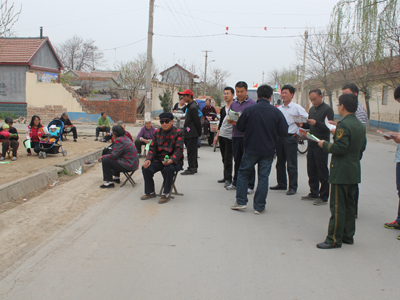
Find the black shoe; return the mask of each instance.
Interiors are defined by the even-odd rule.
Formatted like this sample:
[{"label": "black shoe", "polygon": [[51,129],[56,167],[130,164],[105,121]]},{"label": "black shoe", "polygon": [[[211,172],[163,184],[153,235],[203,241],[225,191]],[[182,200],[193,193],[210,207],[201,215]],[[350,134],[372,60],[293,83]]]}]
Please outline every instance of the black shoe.
[{"label": "black shoe", "polygon": [[114,183],[113,183],[106,185],[104,184],[99,187],[101,188],[114,188],[115,187]]},{"label": "black shoe", "polygon": [[77,140],[75,139],[72,141],[77,142]]},{"label": "black shoe", "polygon": [[305,196],[303,196],[302,195],[301,200],[317,200],[318,198],[318,196],[314,196],[310,194],[309,194]]},{"label": "black shoe", "polygon": [[179,174],[184,175],[193,175],[196,173],[194,171],[190,169],[187,169],[183,172]]},{"label": "black shoe", "polygon": [[190,169],[195,173],[197,173],[197,168],[195,169]]},{"label": "black shoe", "polygon": [[98,141],[98,137],[97,139],[96,137],[94,141]]},{"label": "black shoe", "polygon": [[286,190],[286,187],[285,186],[277,185],[269,188],[272,190]]},{"label": "black shoe", "polygon": [[229,180],[225,180],[224,184],[224,188],[229,187],[227,186],[231,185],[231,181]]},{"label": "black shoe", "polygon": [[327,204],[328,202],[323,200],[319,198],[313,202],[313,206],[314,205],[318,206]]},{"label": "black shoe", "polygon": [[225,181],[225,179],[221,179],[221,180],[216,181],[219,183],[224,183]]},{"label": "black shoe", "polygon": [[297,193],[297,191],[292,189],[289,189],[286,193],[286,195],[293,195]]},{"label": "black shoe", "polygon": [[334,245],[336,246],[326,243],[327,242],[323,242],[316,245],[316,247],[320,249],[326,249],[341,248],[341,245]]},{"label": "black shoe", "polygon": [[119,184],[120,184],[120,179],[119,178],[117,179],[113,179],[114,183]]}]

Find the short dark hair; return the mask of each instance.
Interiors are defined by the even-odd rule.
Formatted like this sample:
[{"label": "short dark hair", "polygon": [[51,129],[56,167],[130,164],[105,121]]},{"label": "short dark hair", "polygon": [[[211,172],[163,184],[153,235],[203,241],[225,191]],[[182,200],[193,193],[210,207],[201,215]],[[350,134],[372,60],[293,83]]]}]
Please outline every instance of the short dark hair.
[{"label": "short dark hair", "polygon": [[4,121],[6,124],[13,124],[13,118],[8,116],[8,117],[5,118]]},{"label": "short dark hair", "polygon": [[210,98],[206,98],[205,101],[205,102],[209,101],[211,104],[211,99]]},{"label": "short dark hair", "polygon": [[400,86],[399,86],[395,89],[394,94],[394,98],[395,100],[400,99]]},{"label": "short dark hair", "polygon": [[225,86],[224,91],[227,90],[232,91],[230,92],[234,95],[235,94],[235,90],[231,87],[226,87]]},{"label": "short dark hair", "polygon": [[33,115],[31,119],[31,121],[29,125],[31,128],[34,126],[34,121],[37,117],[39,120],[38,128],[39,127],[41,127],[40,119],[41,120],[39,116],[37,115]]},{"label": "short dark hair", "polygon": [[103,111],[100,113],[101,115],[102,116],[107,112]]},{"label": "short dark hair", "polygon": [[68,116],[68,113],[67,112],[63,112],[61,116],[61,118]]},{"label": "short dark hair", "polygon": [[246,82],[242,81],[240,81],[236,83],[235,88],[246,88],[244,89],[248,90],[248,86]]},{"label": "short dark hair", "polygon": [[112,128],[113,135],[114,133],[116,137],[120,137],[125,136],[125,131],[121,125],[114,125]]},{"label": "short dark hair", "polygon": [[342,90],[349,89],[350,89],[353,94],[357,93],[358,96],[359,92],[359,89],[355,84],[351,83],[349,84],[347,84],[342,87]]},{"label": "short dark hair", "polygon": [[323,95],[321,90],[319,89],[314,89],[310,91],[309,90],[309,95],[312,93],[316,93],[317,95],[322,96]]},{"label": "short dark hair", "polygon": [[339,105],[343,105],[346,110],[350,113],[355,113],[357,109],[358,105],[358,99],[356,95],[354,94],[342,94],[339,98]]},{"label": "short dark hair", "polygon": [[271,86],[267,85],[262,85],[258,87],[257,92],[257,97],[259,98],[270,99],[273,93],[273,88]]},{"label": "short dark hair", "polygon": [[289,90],[290,94],[295,94],[295,90],[296,91],[294,87],[291,85],[285,85],[281,88],[281,92],[282,91],[286,89]]}]

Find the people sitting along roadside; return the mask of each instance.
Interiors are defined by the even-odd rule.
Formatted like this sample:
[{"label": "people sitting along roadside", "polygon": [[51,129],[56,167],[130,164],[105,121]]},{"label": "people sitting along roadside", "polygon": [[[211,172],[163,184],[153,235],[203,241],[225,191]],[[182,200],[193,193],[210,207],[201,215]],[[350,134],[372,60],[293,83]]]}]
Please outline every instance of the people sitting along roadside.
[{"label": "people sitting along roadside", "polygon": [[96,136],[95,141],[98,141],[99,133],[102,132],[110,133],[110,121],[108,117],[107,119],[107,115],[105,111],[101,112],[101,117],[98,119],[98,123],[96,129]]},{"label": "people sitting along roadside", "polygon": [[42,137],[41,141],[48,143],[54,143],[59,133],[60,129],[58,129],[56,125],[51,125],[49,128],[49,133],[44,135],[42,135]]},{"label": "people sitting along roadside", "polygon": [[361,182],[361,176],[360,155],[365,151],[367,139],[366,138],[366,130],[362,123],[356,118],[355,113],[357,109],[358,100],[356,95],[350,94],[344,94],[339,97],[338,113],[343,118],[337,125],[332,144],[328,141],[320,140],[317,144],[327,153],[332,153],[330,168],[329,183],[331,184],[330,203],[331,216],[329,221],[328,234],[324,242],[317,244],[317,248],[323,249],[340,248],[343,243],[350,244],[354,244],[355,224],[355,208],[354,195],[357,189],[357,184]]},{"label": "people sitting along roadside", "polygon": [[103,178],[104,184],[99,187],[102,188],[113,188],[115,187],[114,183],[120,183],[120,172],[126,172],[137,171],[139,164],[139,160],[136,149],[133,143],[129,138],[125,136],[125,131],[122,126],[116,125],[112,127],[113,136],[115,139],[112,150],[110,154],[103,155],[97,160],[102,161]]},{"label": "people sitting along roadside", "polygon": [[[27,155],[30,156],[31,154],[31,149],[33,149],[35,153],[39,154],[40,150],[39,146],[39,142],[41,137],[44,133],[43,126],[40,122],[40,117],[36,115],[33,115],[30,123],[27,128],[26,136],[27,140],[30,140],[30,148],[27,148]],[[26,139],[24,142],[24,146],[26,147]]]},{"label": "people sitting along roadside", "polygon": [[139,159],[142,155],[142,146],[148,144],[150,140],[152,140],[154,134],[156,130],[152,125],[151,121],[150,120],[146,120],[144,125],[139,132],[135,141],[135,145],[137,149],[139,154]]},{"label": "people sitting along roadside", "polygon": [[[390,229],[400,229],[400,134],[395,132],[387,132],[385,136],[384,137],[388,140],[393,139],[393,141],[397,143],[397,150],[395,155],[396,171],[396,184],[399,201],[397,216],[396,220],[392,222],[384,224],[384,227]],[[394,93],[394,97],[397,102],[400,103],[400,86],[399,86],[395,89]],[[400,235],[399,234],[396,238],[400,240]]]},{"label": "people sitting along roadside", "polygon": [[73,136],[73,141],[76,142],[77,142],[78,135],[77,134],[77,130],[75,126],[72,123],[69,118],[69,116],[67,112],[65,112],[61,115],[60,119],[64,124],[64,128],[63,133],[67,133],[72,132]]},{"label": "people sitting along roadside", "polygon": [[168,202],[170,199],[170,194],[175,173],[181,170],[183,166],[183,132],[179,129],[173,126],[173,114],[165,112],[160,114],[159,118],[160,118],[161,129],[157,129],[153,137],[150,147],[150,149],[142,168],[143,177],[145,182],[145,195],[141,196],[141,200],[145,200],[156,197],[153,177],[156,172],[161,171],[164,179],[164,185],[163,194],[158,203],[162,204]]},{"label": "people sitting along roadside", "polygon": [[12,126],[13,124],[13,119],[10,117],[6,117],[4,121],[5,121],[5,125],[0,129],[1,132],[5,126],[6,125],[9,126],[8,132],[10,136],[8,138],[4,137],[0,132],[0,141],[2,145],[2,154],[0,158],[0,160],[4,160],[9,149],[12,149],[12,159],[10,160],[14,161],[17,160],[17,151],[19,147],[19,143],[18,139],[19,139],[18,133],[16,128]]},{"label": "people sitting along roadside", "polygon": [[258,166],[258,182],[253,205],[255,214],[261,214],[265,209],[268,192],[269,178],[278,138],[287,135],[288,125],[282,112],[277,108],[270,104],[271,97],[273,94],[273,88],[267,85],[261,85],[257,90],[257,103],[244,109],[236,124],[237,131],[244,132],[243,144],[245,145],[237,179],[236,202],[230,209],[237,210],[246,209],[248,199],[247,195],[248,183],[253,174],[256,163]]}]

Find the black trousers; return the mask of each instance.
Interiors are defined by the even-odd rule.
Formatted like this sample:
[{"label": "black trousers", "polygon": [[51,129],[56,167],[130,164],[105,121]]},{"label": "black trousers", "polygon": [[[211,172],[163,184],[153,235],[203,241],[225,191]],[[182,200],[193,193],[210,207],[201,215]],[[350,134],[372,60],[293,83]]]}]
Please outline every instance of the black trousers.
[{"label": "black trousers", "polygon": [[153,178],[155,173],[161,171],[164,179],[164,187],[163,194],[169,194],[171,190],[173,180],[175,172],[181,170],[181,165],[172,164],[165,166],[160,162],[152,162],[148,168],[146,169],[142,167],[142,172],[145,183],[145,194],[148,195],[155,192],[154,182]]},{"label": "black trousers", "polygon": [[[31,153],[31,149],[33,149],[35,153],[39,153],[40,151],[39,142],[31,141],[31,148],[27,149],[27,153]],[[25,146],[25,143],[24,144]]]},{"label": "black trousers", "polygon": [[125,168],[116,160],[112,159],[108,157],[104,157],[102,160],[103,180],[108,182],[112,181],[112,177],[113,175],[117,177],[121,176],[120,175],[120,172],[130,172],[133,170],[129,170]]},{"label": "black trousers", "polygon": [[221,137],[219,137],[220,150],[222,158],[223,166],[223,171],[224,179],[230,181],[231,183],[232,179],[233,160],[232,149],[232,140],[227,138]]},{"label": "black trousers", "polygon": [[[77,130],[75,126],[71,127],[73,128],[69,127],[64,129],[64,133],[67,133],[72,132],[73,136],[73,139],[77,139],[78,135],[77,134]],[[69,130],[66,130],[67,129]]]},{"label": "black trousers", "polygon": [[184,141],[185,144],[187,149],[188,163],[188,169],[197,170],[198,168],[198,163],[197,159],[198,155],[198,137],[193,137],[195,138],[185,138]]},{"label": "black trousers", "polygon": [[138,139],[136,139],[135,142],[135,146],[138,152],[138,154],[141,154],[142,150],[142,146],[147,144],[143,142]]},{"label": "black trousers", "polygon": [[210,128],[210,124],[208,120],[208,119],[205,118],[204,123],[204,134],[206,137],[209,132]]},{"label": "black trousers", "polygon": [[[235,162],[234,169],[234,175],[232,183],[235,186],[237,186],[237,179],[240,166],[244,152],[244,146],[243,137],[233,137],[232,140],[232,149],[234,161]],[[253,167],[253,171],[248,181],[248,188],[253,189],[254,189],[255,183],[255,170]]]},{"label": "black trousers", "polygon": [[[359,186],[357,183],[357,187],[354,195],[355,207],[355,215],[358,215],[358,210],[359,194]],[[363,156],[363,153],[361,153],[360,156],[360,162]]]},{"label": "black trousers", "polygon": [[16,140],[12,140],[6,139],[2,141],[2,157],[5,157],[8,150],[10,148],[12,149],[12,153],[13,157],[17,157],[17,151],[19,147],[19,142]]},{"label": "black trousers", "polygon": [[309,179],[310,194],[313,196],[318,197],[323,201],[327,201],[329,196],[329,185],[328,180],[329,176],[328,161],[328,153],[324,153],[322,148],[317,146],[315,147],[309,147],[307,155],[307,171]]},{"label": "black trousers", "polygon": [[107,127],[103,129],[104,128],[96,127],[96,138],[98,138],[100,132],[105,132],[109,133],[110,131],[110,127]]},{"label": "black trousers", "polygon": [[297,149],[298,145],[296,137],[290,136],[284,137],[279,137],[277,142],[277,146],[276,150],[277,154],[277,162],[276,164],[278,185],[286,187],[287,186],[286,165],[287,163],[287,171],[289,179],[289,189],[297,191],[298,185],[298,162]]}]

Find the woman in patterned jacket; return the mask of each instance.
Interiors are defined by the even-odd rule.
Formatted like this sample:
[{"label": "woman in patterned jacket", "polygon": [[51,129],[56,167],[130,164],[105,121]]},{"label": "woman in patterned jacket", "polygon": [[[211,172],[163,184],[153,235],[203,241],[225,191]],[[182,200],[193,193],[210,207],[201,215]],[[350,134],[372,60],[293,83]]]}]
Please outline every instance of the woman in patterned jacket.
[{"label": "woman in patterned jacket", "polygon": [[120,172],[126,172],[135,171],[138,169],[139,159],[136,147],[135,147],[133,142],[125,136],[125,130],[119,125],[115,125],[112,129],[114,141],[112,152],[110,154],[104,155],[98,159],[102,161],[103,177],[104,184],[99,187],[102,188],[114,188],[114,183],[120,183]]}]

